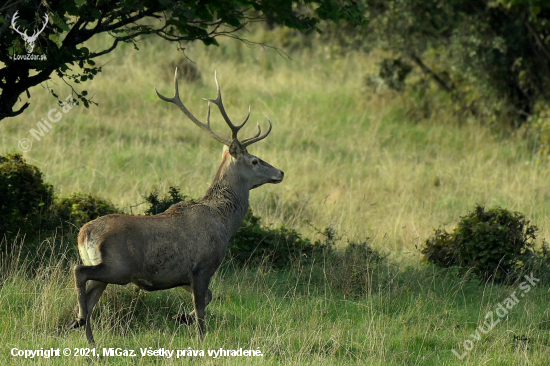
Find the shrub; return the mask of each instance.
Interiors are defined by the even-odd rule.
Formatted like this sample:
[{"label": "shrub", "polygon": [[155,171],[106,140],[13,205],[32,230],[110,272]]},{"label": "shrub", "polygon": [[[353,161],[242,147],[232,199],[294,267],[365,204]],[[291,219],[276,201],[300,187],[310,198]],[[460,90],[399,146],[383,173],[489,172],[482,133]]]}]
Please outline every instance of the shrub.
[{"label": "shrub", "polygon": [[379,265],[386,262],[387,256],[370,247],[367,237],[366,241],[358,242],[349,242],[344,251],[335,253],[331,257],[328,267],[328,274],[334,285],[342,292],[345,297],[356,297],[365,295],[372,288],[373,282],[379,282],[380,278],[378,271],[375,271]]},{"label": "shrub", "polygon": [[384,58],[379,64],[379,72],[378,77],[390,88],[397,91],[403,91],[405,88],[405,80],[412,70],[413,69],[411,65],[400,58]]},{"label": "shrub", "polygon": [[[89,221],[106,214],[117,212],[116,208],[106,200],[88,194],[76,193],[66,197],[56,198],[52,186],[43,181],[43,175],[37,167],[27,164],[20,154],[11,154],[0,157],[0,243],[7,246],[1,251],[9,256],[13,255],[22,260],[28,260],[34,263],[29,269],[33,269],[35,265],[39,265],[40,259],[51,256],[58,258],[63,256],[74,247],[75,237],[75,229],[63,230],[61,235],[56,231],[64,222],[68,222],[78,227]],[[25,237],[25,241],[15,240],[17,236]]]},{"label": "shrub", "polygon": [[[186,57],[182,56],[176,60],[169,62],[164,63],[168,65],[163,69],[173,70],[177,67],[180,75],[188,82],[197,82],[201,80],[201,74],[196,64]],[[171,74],[168,78],[170,82],[172,78]]]},{"label": "shrub", "polygon": [[254,215],[250,208],[244,219],[242,224],[230,241],[229,245],[228,254],[231,259],[239,264],[249,264],[256,265],[264,261],[275,267],[280,268],[287,267],[292,263],[296,261],[307,261],[324,252],[332,249],[331,243],[327,241],[323,242],[319,240],[314,242],[309,239],[302,238],[300,234],[293,229],[289,229],[282,225],[276,229],[270,229],[261,226],[261,218]]},{"label": "shrub", "polygon": [[43,175],[37,167],[27,164],[20,154],[9,154],[6,156],[0,156],[0,241],[5,235],[9,239],[18,234],[30,233],[38,228],[43,224],[50,206],[53,201],[53,187],[43,181]]},{"label": "shrub", "polygon": [[181,194],[179,188],[174,187],[170,187],[168,195],[164,197],[159,199],[159,192],[155,191],[151,192],[148,196],[143,197],[150,206],[145,212],[146,215],[155,215],[161,213],[165,211],[172,205],[188,199],[189,197]]},{"label": "shrub", "polygon": [[532,128],[530,129],[531,137],[535,137],[534,141],[538,150],[539,154],[548,157],[550,154],[550,103],[537,103],[533,113],[527,120],[527,126]]},{"label": "shrub", "polygon": [[459,266],[465,269],[470,270],[483,280],[493,279],[497,282],[506,282],[516,280],[522,270],[527,270],[534,257],[540,256],[534,249],[537,227],[531,225],[521,213],[508,211],[502,208],[494,208],[486,211],[483,206],[478,205],[473,212],[461,218],[460,222],[451,234],[442,229],[436,229],[434,235],[425,241],[425,246],[421,251],[424,255],[424,259],[442,267]]},{"label": "shrub", "polygon": [[99,217],[102,216],[114,213],[118,213],[118,211],[112,203],[102,198],[88,194],[77,192],[66,197],[62,197],[55,200],[54,206],[52,208],[54,211],[54,216],[58,221],[71,223],[79,228],[86,223]]},{"label": "shrub", "polygon": [[[63,230],[61,236],[56,230],[67,221],[78,228],[87,222],[103,215],[117,212],[116,208],[109,202],[101,198],[88,194],[76,193],[66,197],[56,197],[52,185],[43,182],[43,173],[36,167],[26,163],[22,156],[18,154],[9,154],[0,158],[0,242],[7,246],[4,251],[9,254],[14,250],[18,250],[20,259],[26,258],[30,260],[47,255],[61,255],[67,250],[67,246],[73,246],[75,241],[74,230]],[[24,241],[14,240],[17,235],[26,237]],[[43,245],[44,237],[48,241],[49,245]]]}]

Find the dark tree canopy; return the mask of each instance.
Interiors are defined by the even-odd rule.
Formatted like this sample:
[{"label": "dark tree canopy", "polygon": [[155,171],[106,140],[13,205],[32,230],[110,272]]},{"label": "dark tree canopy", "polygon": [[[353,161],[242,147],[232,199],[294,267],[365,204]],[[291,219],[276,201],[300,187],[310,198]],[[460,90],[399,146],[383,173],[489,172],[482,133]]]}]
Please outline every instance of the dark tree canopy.
[{"label": "dark tree canopy", "polygon": [[[404,59],[416,65],[444,90],[454,94],[455,99],[471,106],[470,110],[476,113],[476,95],[481,95],[482,99],[503,102],[507,113],[511,116],[517,128],[532,114],[535,103],[541,100],[550,101],[550,1],[546,0],[363,0],[368,4],[370,24],[363,28],[363,45],[376,46],[392,51],[397,58],[391,62],[391,68],[400,71]],[[431,57],[431,68],[423,61]],[[399,72],[393,72],[394,77],[399,78]],[[485,109],[495,108],[490,106]]]},{"label": "dark tree canopy", "polygon": [[[30,98],[29,88],[51,79],[52,72],[72,86],[93,78],[102,70],[92,59],[114,50],[121,42],[133,43],[137,47],[136,41],[143,35],[155,35],[169,42],[185,42],[199,40],[206,45],[217,45],[216,38],[220,36],[238,37],[236,32],[252,22],[266,21],[306,32],[315,30],[319,20],[338,21],[342,19],[358,25],[364,17],[352,0],[207,0],[186,0],[180,1],[158,0],[8,0],[0,3],[0,62],[0,87],[2,91],[0,98],[0,119],[19,115],[29,106],[28,102],[18,108],[14,108],[23,92]],[[111,46],[103,50],[89,50],[82,44],[99,33],[107,33],[113,37]],[[87,107],[90,102],[85,91],[79,92],[73,89],[73,93]]]}]

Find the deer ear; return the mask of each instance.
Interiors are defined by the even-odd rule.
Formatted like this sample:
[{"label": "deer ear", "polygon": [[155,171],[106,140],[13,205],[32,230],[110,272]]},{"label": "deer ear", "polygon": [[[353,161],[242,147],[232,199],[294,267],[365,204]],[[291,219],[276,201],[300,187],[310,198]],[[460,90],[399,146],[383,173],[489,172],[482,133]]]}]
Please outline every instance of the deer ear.
[{"label": "deer ear", "polygon": [[231,144],[229,147],[229,152],[232,157],[236,159],[243,153],[247,151],[246,150],[236,138],[234,139],[233,139]]}]

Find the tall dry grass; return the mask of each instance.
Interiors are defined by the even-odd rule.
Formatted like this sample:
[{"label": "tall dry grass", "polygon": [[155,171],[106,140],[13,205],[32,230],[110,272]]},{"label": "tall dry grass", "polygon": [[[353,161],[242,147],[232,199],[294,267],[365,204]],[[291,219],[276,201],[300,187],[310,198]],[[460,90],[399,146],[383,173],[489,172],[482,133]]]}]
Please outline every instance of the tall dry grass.
[{"label": "tall dry grass", "polygon": [[[312,227],[334,227],[347,238],[360,240],[370,236],[372,245],[402,257],[399,266],[386,264],[373,267],[366,283],[354,283],[353,267],[343,268],[345,263],[321,263],[279,272],[266,268],[223,270],[213,278],[214,301],[208,308],[209,334],[203,346],[196,343],[194,329],[175,326],[169,316],[190,307],[190,298],[176,290],[147,294],[111,285],[93,316],[96,340],[107,347],[200,348],[259,347],[267,356],[262,359],[223,359],[220,364],[411,364],[452,365],[458,362],[450,350],[466,339],[491,308],[509,294],[509,289],[479,284],[470,278],[454,278],[452,273],[418,265],[416,246],[429,236],[433,227],[452,225],[477,203],[520,211],[540,227],[540,236],[548,238],[550,197],[547,187],[549,172],[547,161],[532,153],[528,139],[494,134],[479,122],[459,125],[453,115],[432,100],[429,118],[420,116],[414,98],[368,89],[363,78],[376,67],[372,57],[354,53],[332,58],[321,49],[305,49],[285,59],[268,49],[250,48],[226,39],[219,48],[191,45],[185,50],[201,74],[197,81],[180,81],[180,96],[197,117],[204,118],[207,106],[202,97],[215,97],[214,70],[218,72],[227,112],[238,121],[252,105],[252,121],[242,135],[253,134],[256,119],[265,127],[265,114],[273,121],[273,132],[267,139],[251,147],[249,151],[285,171],[285,180],[281,185],[261,187],[251,193],[251,207],[268,223],[286,225],[311,238],[317,234]],[[102,195],[129,213],[143,213],[142,196],[155,188],[166,191],[170,185],[180,187],[182,192],[197,198],[206,190],[220,161],[221,147],[188,120],[172,105],[159,101],[152,88],[171,95],[173,68],[186,62],[173,46],[146,40],[138,52],[124,45],[97,62],[106,66],[96,79],[83,85],[99,106],[73,108],[38,142],[28,133],[57,103],[43,86],[31,89],[31,105],[23,115],[0,122],[0,154],[16,152],[19,139],[26,137],[34,141],[32,150],[23,157],[39,167],[61,195],[79,191]],[[47,347],[86,347],[83,332],[65,332],[61,326],[72,317],[76,298],[70,272],[72,262],[42,257],[33,275],[12,257],[4,257],[0,295],[0,344],[5,346],[0,358],[2,364],[28,362],[13,358],[4,350]],[[544,364],[547,359],[547,291],[541,287],[527,296],[502,325],[479,342],[463,364]],[[529,335],[538,345],[529,349],[512,340],[512,335]],[[339,290],[366,288],[366,296],[343,298]],[[63,97],[71,91],[56,78],[47,84]],[[222,120],[214,110],[212,126],[220,135],[228,132]],[[54,359],[53,364],[81,364],[83,359]],[[211,359],[192,359],[183,363],[219,364]],[[123,364],[136,363],[133,358],[106,361]],[[89,44],[91,50],[104,45],[105,39]],[[42,245],[57,245],[52,237]],[[140,362],[160,363],[156,358]]]},{"label": "tall dry grass", "polygon": [[[253,134],[255,120],[265,127],[267,114],[275,125],[269,138],[251,148],[251,152],[285,171],[286,177],[283,185],[262,187],[251,194],[252,207],[266,222],[290,226],[308,235],[314,235],[308,221],[319,227],[332,226],[351,238],[371,237],[375,246],[394,251],[410,251],[439,225],[454,223],[477,203],[490,206],[499,205],[522,212],[539,226],[543,237],[548,236],[550,196],[547,192],[549,165],[532,154],[526,141],[514,136],[500,137],[478,123],[459,126],[455,117],[447,112],[439,112],[434,104],[429,118],[418,123],[414,101],[407,97],[367,89],[363,77],[375,67],[372,58],[354,52],[337,58],[325,58],[321,52],[303,51],[286,60],[270,49],[252,48],[226,40],[220,48],[192,45],[186,51],[201,75],[196,82],[180,81],[181,95],[186,105],[200,118],[205,118],[206,104],[201,98],[215,96],[214,69],[218,72],[228,114],[237,121],[244,117],[248,106],[252,105],[252,121],[242,135]],[[31,107],[21,116],[5,120],[0,125],[0,154],[17,151],[18,140],[26,136],[34,142],[32,150],[23,156],[44,171],[47,179],[63,194],[78,191],[100,194],[128,212],[139,213],[143,195],[155,187],[164,192],[171,185],[179,186],[187,194],[197,197],[204,193],[219,163],[221,147],[190,122],[173,106],[158,100],[152,87],[171,95],[173,67],[187,62],[172,46],[146,40],[140,52],[124,46],[103,58],[104,71],[94,80],[83,85],[100,105],[86,109],[80,106],[67,113],[41,141],[35,141],[28,131],[57,104],[43,87],[31,89]],[[63,97],[70,92],[62,81],[55,79],[47,84]],[[213,110],[213,129],[225,135],[228,129],[217,113]],[[99,41],[89,47],[100,47]]]}]

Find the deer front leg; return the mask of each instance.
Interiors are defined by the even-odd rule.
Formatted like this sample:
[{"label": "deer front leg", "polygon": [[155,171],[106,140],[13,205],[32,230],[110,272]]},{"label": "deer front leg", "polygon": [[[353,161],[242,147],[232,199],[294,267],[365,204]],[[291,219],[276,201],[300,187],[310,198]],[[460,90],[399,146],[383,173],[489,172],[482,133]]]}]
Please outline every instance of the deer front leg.
[{"label": "deer front leg", "polygon": [[[195,321],[196,317],[195,316],[195,312],[194,310],[188,314],[184,313],[176,315],[172,318],[182,324],[187,325],[192,325]],[[212,300],[212,293],[210,289],[206,289],[205,308]],[[192,292],[191,286],[182,286],[186,291],[191,292]]]},{"label": "deer front leg", "polygon": [[207,289],[208,284],[200,283],[204,281],[195,281],[199,283],[194,283],[193,288],[193,293],[194,309],[195,317],[197,322],[198,338],[201,342],[204,338],[205,318],[206,296]]}]

